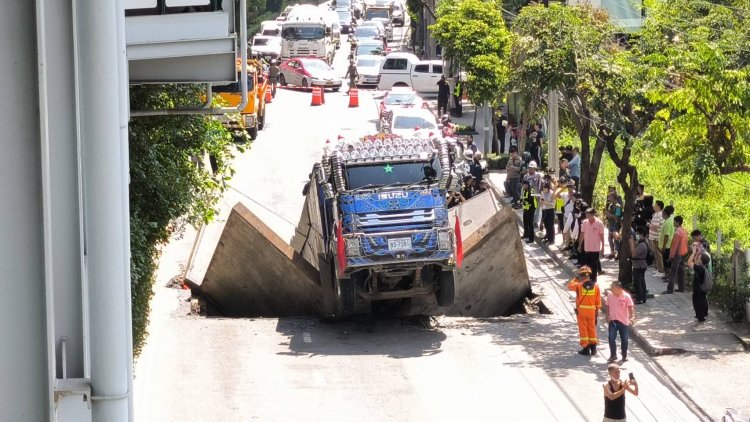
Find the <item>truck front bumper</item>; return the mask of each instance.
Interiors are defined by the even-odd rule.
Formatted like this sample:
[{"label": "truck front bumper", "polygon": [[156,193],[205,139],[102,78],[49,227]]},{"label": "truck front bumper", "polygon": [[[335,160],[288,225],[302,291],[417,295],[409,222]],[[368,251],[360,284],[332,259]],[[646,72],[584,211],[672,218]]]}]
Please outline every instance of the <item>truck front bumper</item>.
[{"label": "truck front bumper", "polygon": [[399,231],[379,233],[355,234],[349,234],[345,235],[347,259],[347,272],[367,267],[372,267],[376,270],[393,266],[397,267],[416,268],[429,264],[453,265],[455,238],[453,232],[450,228],[444,227],[427,230]]}]

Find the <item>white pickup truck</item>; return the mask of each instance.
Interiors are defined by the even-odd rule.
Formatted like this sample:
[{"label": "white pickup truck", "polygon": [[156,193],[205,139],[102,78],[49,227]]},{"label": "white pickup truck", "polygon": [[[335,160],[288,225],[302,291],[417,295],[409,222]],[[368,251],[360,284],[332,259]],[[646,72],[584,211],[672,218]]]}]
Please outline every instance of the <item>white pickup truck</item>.
[{"label": "white pickup truck", "polygon": [[400,52],[394,52],[387,55],[381,66],[379,71],[380,79],[378,86],[378,90],[389,90],[394,87],[403,86],[410,87],[414,90],[421,93],[438,93],[438,87],[437,83],[443,73],[443,64],[441,60],[420,60],[415,54]]}]

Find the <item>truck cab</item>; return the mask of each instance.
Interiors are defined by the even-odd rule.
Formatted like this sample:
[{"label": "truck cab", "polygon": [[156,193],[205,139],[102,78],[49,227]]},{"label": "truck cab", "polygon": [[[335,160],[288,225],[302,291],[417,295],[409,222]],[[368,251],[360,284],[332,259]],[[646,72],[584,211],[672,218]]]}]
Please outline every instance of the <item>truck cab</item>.
[{"label": "truck cab", "polygon": [[[266,113],[265,92],[268,87],[267,81],[262,77],[262,64],[256,60],[248,60],[248,98],[247,105],[239,114],[239,120],[236,114],[222,115],[222,123],[239,139],[238,132],[245,132],[251,140],[256,140],[259,130],[263,130]],[[239,82],[212,86],[212,92],[230,106],[238,106],[241,102],[242,95]],[[238,64],[238,71],[241,65]]]},{"label": "truck cab", "polygon": [[439,306],[450,306],[454,299],[454,271],[457,240],[449,220],[446,204],[447,190],[453,178],[450,144],[442,139],[408,139],[380,134],[351,143],[340,142],[333,150],[327,151],[313,172],[310,186],[318,191],[326,252],[322,255],[321,282],[324,289],[327,316],[340,316],[369,311],[372,306],[387,301],[426,299]]},{"label": "truck cab", "polygon": [[332,29],[328,23],[328,18],[324,9],[308,4],[295,6],[282,24],[282,42],[281,55],[283,59],[298,57],[312,57],[321,58],[331,65],[335,52],[335,46],[332,36]]},{"label": "truck cab", "polygon": [[438,88],[437,83],[443,73],[443,64],[441,60],[419,60],[417,56],[411,53],[395,52],[387,55],[381,66],[379,74],[381,78],[377,89],[384,90],[389,90],[395,87],[410,87],[416,91],[422,93],[438,93]]}]

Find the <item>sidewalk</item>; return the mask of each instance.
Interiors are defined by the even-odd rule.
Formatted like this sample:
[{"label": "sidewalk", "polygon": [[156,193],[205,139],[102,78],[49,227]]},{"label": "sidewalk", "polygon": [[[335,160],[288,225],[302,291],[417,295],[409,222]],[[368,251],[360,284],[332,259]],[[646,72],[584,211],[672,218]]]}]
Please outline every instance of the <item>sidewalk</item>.
[{"label": "sidewalk", "polygon": [[[636,306],[636,323],[631,328],[632,335],[650,355],[660,355],[690,352],[742,352],[747,349],[750,340],[748,323],[734,323],[727,321],[721,312],[713,307],[709,308],[709,319],[699,327],[694,319],[691,292],[666,295],[660,293],[666,289],[666,283],[652,276],[653,271],[650,267],[646,273],[647,288],[655,297],[648,300],[646,304]],[[573,277],[577,272],[577,268],[563,253],[558,246],[544,244],[537,237],[537,244],[541,246],[556,263],[566,269],[569,276]],[[608,289],[612,282],[617,280],[618,268],[618,261],[602,259],[602,267],[606,273],[597,277],[602,291]],[[503,192],[504,173],[491,173],[489,179],[499,192]],[[562,244],[562,234],[556,234],[556,245]],[[689,289],[693,280],[685,280]],[[518,210],[519,220],[522,212]]]},{"label": "sidewalk", "polygon": [[[746,353],[750,339],[750,322],[734,323],[726,320],[721,311],[710,305],[708,320],[700,326],[696,325],[692,305],[691,292],[661,295],[667,284],[652,276],[653,270],[649,269],[646,274],[648,292],[655,295],[643,305],[636,305],[636,323],[631,328],[631,338],[649,355],[655,358],[654,362],[691,402],[713,419],[718,419],[726,408],[733,407],[750,413],[750,381],[750,353]],[[544,244],[537,238],[537,243],[529,246],[542,250],[561,270],[561,276],[549,279],[559,294],[567,292],[567,298],[572,306],[573,294],[565,289],[565,283],[577,273],[577,268],[557,247]],[[618,261],[604,259],[601,264],[606,274],[598,275],[598,282],[603,292],[618,278]],[[487,177],[494,189],[502,193],[506,172],[491,172]],[[556,244],[562,244],[562,237],[559,233],[556,237]],[[605,324],[600,323],[599,330],[601,334]],[[692,280],[686,280],[686,285],[691,286]],[[518,210],[519,224],[522,210]],[[604,353],[609,354],[605,347]]]}]

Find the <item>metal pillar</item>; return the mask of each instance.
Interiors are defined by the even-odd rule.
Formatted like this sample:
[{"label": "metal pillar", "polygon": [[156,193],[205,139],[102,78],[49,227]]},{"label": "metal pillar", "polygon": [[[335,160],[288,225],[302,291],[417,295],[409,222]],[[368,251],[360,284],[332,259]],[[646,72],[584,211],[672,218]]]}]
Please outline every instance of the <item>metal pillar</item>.
[{"label": "metal pillar", "polygon": [[0,37],[3,47],[0,56],[0,78],[3,82],[5,101],[0,102],[0,123],[3,149],[0,155],[0,237],[0,268],[2,292],[0,296],[0,320],[2,324],[2,346],[0,350],[0,421],[48,421],[51,417],[52,390],[47,342],[45,276],[40,159],[39,112],[37,77],[37,49],[35,31],[35,5],[31,0],[6,5],[0,16]]},{"label": "metal pillar", "polygon": [[122,76],[122,39],[118,41],[118,30],[124,12],[119,3],[96,0],[76,0],[75,16],[80,83],[78,87],[80,105],[80,133],[82,147],[85,249],[89,291],[92,405],[92,421],[125,422],[129,420],[130,376],[131,349],[129,327],[130,305],[126,291],[130,284],[127,240],[129,228],[127,181],[123,168],[127,163],[121,139],[122,103],[119,99],[127,82]]},{"label": "metal pillar", "polygon": [[555,171],[555,175],[559,174],[559,102],[559,95],[557,91],[552,91],[548,93],[548,146],[548,168],[553,168]]}]

